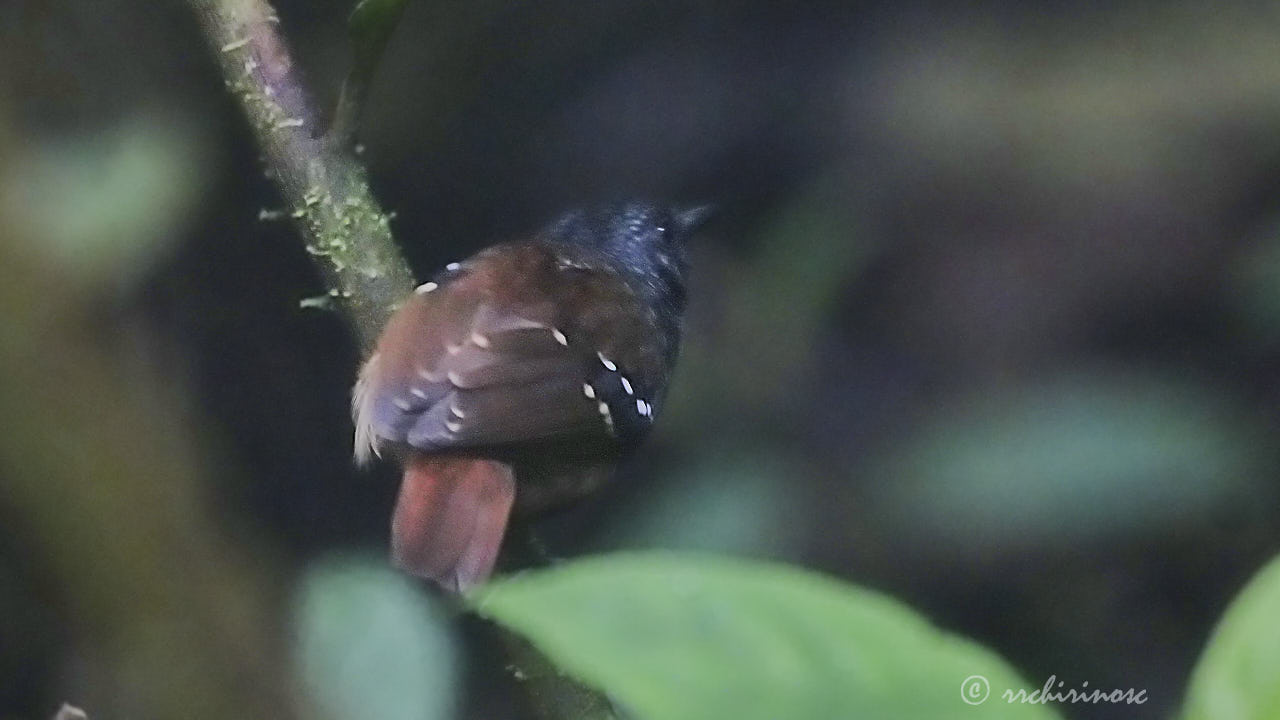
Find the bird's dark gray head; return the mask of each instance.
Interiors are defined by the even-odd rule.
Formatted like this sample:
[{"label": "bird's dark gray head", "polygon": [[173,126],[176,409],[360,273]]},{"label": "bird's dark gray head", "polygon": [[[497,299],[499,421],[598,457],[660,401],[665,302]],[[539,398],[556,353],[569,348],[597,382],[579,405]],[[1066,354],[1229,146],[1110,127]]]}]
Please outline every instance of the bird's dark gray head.
[{"label": "bird's dark gray head", "polygon": [[642,202],[630,202],[566,213],[548,227],[542,236],[547,240],[589,247],[603,253],[616,263],[626,280],[646,302],[663,316],[678,316],[684,309],[686,294],[685,286],[687,263],[686,241],[707,219],[710,209],[701,207],[684,210],[662,207]]}]

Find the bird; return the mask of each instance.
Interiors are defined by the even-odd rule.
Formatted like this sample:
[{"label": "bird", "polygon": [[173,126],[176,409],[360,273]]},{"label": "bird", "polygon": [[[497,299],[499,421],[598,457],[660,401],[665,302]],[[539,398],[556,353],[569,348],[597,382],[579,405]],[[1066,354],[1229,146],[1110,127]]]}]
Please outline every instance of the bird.
[{"label": "bird", "polygon": [[631,201],[567,212],[531,238],[494,245],[461,262],[450,263],[430,281],[418,286],[391,316],[359,374],[352,393],[355,457],[361,465],[386,454],[398,460],[404,471],[392,517],[390,546],[394,566],[460,594],[486,581],[492,573],[510,517],[535,515],[572,503],[607,483],[618,461],[636,452],[661,410],[678,356],[686,301],[687,241],[709,216],[709,207],[678,208]]}]

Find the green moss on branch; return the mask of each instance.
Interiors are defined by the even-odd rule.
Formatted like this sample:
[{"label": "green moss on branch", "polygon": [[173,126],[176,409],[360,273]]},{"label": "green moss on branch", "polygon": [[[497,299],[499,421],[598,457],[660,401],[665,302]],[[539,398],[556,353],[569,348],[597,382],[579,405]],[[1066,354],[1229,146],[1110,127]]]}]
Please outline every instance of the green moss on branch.
[{"label": "green moss on branch", "polygon": [[364,168],[345,147],[328,141],[320,132],[318,122],[284,44],[276,30],[278,20],[268,4],[259,0],[188,0],[202,20],[207,39],[218,57],[227,87],[241,105],[266,156],[269,171],[281,188],[289,213],[305,236],[307,249],[324,277],[331,295],[343,304],[365,347],[371,346],[393,306],[413,289],[413,275],[393,239],[388,218],[370,192]]}]

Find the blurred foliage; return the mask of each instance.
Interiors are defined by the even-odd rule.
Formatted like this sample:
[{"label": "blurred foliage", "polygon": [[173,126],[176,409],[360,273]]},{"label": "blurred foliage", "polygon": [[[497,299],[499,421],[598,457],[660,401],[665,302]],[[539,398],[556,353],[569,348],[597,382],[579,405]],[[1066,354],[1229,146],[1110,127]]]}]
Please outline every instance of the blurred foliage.
[{"label": "blurred foliage", "polygon": [[[600,687],[643,720],[699,720],[710,717],[770,720],[790,719],[949,717],[966,708],[959,697],[965,678],[982,674],[995,689],[1023,687],[1015,672],[993,653],[957,637],[945,635],[901,604],[874,593],[791,567],[707,556],[638,552],[585,559],[491,583],[471,598],[477,612],[528,635],[538,647],[572,673]],[[1008,704],[996,699],[980,713],[983,718],[1053,718],[1056,714],[1041,705]]]},{"label": "blurred foliage", "polygon": [[1266,720],[1280,717],[1280,625],[1276,621],[1277,610],[1280,606],[1280,556],[1254,577],[1233,602],[1216,628],[1193,673],[1182,717],[1186,720]]},{"label": "blurred foliage", "polygon": [[1275,490],[1259,481],[1259,468],[1272,461],[1250,419],[1218,391],[1190,380],[1129,371],[1060,373],[1049,379],[957,402],[895,448],[896,455],[871,472],[875,513],[924,544],[975,554],[1012,553],[1054,541],[1077,547],[1115,542],[1119,535],[1152,531],[1216,509],[1271,495]]},{"label": "blurred foliage", "polygon": [[[786,404],[797,385],[803,385],[803,374],[813,368],[815,340],[847,285],[855,280],[870,254],[869,242],[858,236],[855,220],[839,195],[842,185],[839,178],[825,178],[803,192],[753,232],[752,243],[760,249],[749,264],[730,262],[717,279],[723,282],[722,316],[688,341],[664,416],[680,431],[689,432],[691,427],[712,417],[725,414],[727,401],[747,406],[741,410],[760,412]],[[750,358],[749,362],[723,362],[725,358]]]},{"label": "blurred foliage", "polygon": [[166,256],[168,248],[181,234],[206,186],[213,159],[193,129],[178,116],[141,113],[119,124],[90,133],[60,137],[24,147],[11,158],[0,179],[0,211],[40,240],[30,248],[47,255],[68,282],[127,287],[142,277]]},{"label": "blurred foliage", "polygon": [[663,483],[633,502],[631,512],[605,531],[598,544],[605,549],[651,548],[714,551],[763,557],[784,557],[793,552],[804,537],[805,506],[785,490],[788,479],[802,473],[802,469],[773,453],[756,457],[727,451],[722,457],[710,453],[692,466],[672,470],[663,477]]},{"label": "blurred foliage", "polygon": [[1228,277],[1228,297],[1235,312],[1236,323],[1243,337],[1259,351],[1273,350],[1280,346],[1280,234],[1273,233],[1239,256],[1230,269]]},{"label": "blurred foliage", "polygon": [[298,665],[306,686],[331,720],[444,720],[455,717],[458,657],[446,614],[407,577],[390,569],[382,559],[337,558],[328,558],[313,565],[300,585],[295,613]]},{"label": "blurred foliage", "polygon": [[[0,438],[0,508],[7,518],[6,531],[21,537],[26,552],[10,559],[10,570],[39,577],[39,590],[57,599],[48,608],[73,637],[76,674],[77,701],[101,710],[104,717],[158,718],[297,717],[305,715],[279,667],[275,630],[278,620],[267,597],[278,590],[271,552],[250,551],[253,542],[229,522],[216,517],[208,503],[207,489],[234,470],[214,462],[197,438],[182,384],[142,364],[94,331],[99,310],[84,287],[101,281],[77,255],[81,253],[109,263],[130,252],[123,244],[104,251],[82,236],[90,247],[43,251],[55,238],[41,233],[60,224],[22,221],[32,216],[0,214],[0,304],[6,319],[0,326],[0,406],[10,420]],[[25,623],[21,605],[0,617],[0,638],[22,636],[6,627]],[[144,225],[91,201],[87,211],[102,211],[125,226]],[[0,645],[8,653],[40,650]]]}]

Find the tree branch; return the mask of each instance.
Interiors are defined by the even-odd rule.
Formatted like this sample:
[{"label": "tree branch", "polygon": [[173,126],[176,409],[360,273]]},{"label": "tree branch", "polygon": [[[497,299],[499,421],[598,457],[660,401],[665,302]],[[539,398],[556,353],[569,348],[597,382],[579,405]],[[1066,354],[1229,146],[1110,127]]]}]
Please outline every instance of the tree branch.
[{"label": "tree branch", "polygon": [[220,61],[226,86],[238,99],[267,158],[269,171],[278,183],[291,214],[306,239],[307,249],[325,279],[329,295],[345,306],[364,347],[371,347],[392,308],[412,290],[414,278],[390,232],[389,219],[371,195],[363,166],[339,143],[331,143],[320,133],[319,120],[310,103],[284,43],[275,30],[279,20],[270,6],[261,0],[188,0],[202,21],[205,35]]},{"label": "tree branch", "polygon": [[[307,248],[327,281],[330,296],[343,301],[366,349],[373,345],[392,307],[413,289],[413,277],[391,235],[388,219],[370,193],[364,169],[350,153],[349,142],[369,78],[386,39],[384,34],[367,48],[359,49],[330,133],[320,133],[319,120],[310,105],[284,43],[275,30],[279,20],[265,0],[187,0],[201,18],[206,37],[219,58],[227,87],[239,100],[266,155],[269,171],[275,176],[307,242]],[[606,697],[568,678],[518,636],[507,634],[508,649],[536,711],[544,718],[578,717],[611,718],[616,716]],[[376,29],[389,34],[389,26]]]}]

